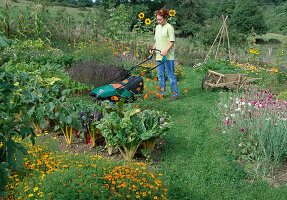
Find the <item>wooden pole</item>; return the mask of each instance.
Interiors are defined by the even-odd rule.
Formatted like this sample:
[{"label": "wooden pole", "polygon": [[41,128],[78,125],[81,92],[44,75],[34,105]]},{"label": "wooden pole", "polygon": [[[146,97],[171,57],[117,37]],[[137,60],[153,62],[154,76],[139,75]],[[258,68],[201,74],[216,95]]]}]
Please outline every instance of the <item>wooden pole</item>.
[{"label": "wooden pole", "polygon": [[[208,54],[207,54],[205,59],[204,61],[205,63],[207,59],[209,54],[211,51],[211,50],[213,47],[220,33],[224,27],[224,22],[220,29],[215,39],[208,52]],[[227,20],[228,16],[225,18],[225,22]]]},{"label": "wooden pole", "polygon": [[[222,32],[221,30],[221,35],[219,40],[218,45],[214,59],[216,59],[217,55],[220,45],[223,34],[225,29],[223,28]],[[223,48],[224,48],[224,47],[223,46]]]},{"label": "wooden pole", "polygon": [[[224,49],[225,45],[225,38],[226,32],[224,28],[223,42],[223,49],[222,54],[224,58],[225,50],[224,52],[225,47]],[[224,17],[222,14],[222,19],[224,22]]]},{"label": "wooden pole", "polygon": [[229,61],[231,65],[231,50],[229,38],[226,24],[226,20],[225,19],[224,25],[227,37],[228,44],[229,56]]}]

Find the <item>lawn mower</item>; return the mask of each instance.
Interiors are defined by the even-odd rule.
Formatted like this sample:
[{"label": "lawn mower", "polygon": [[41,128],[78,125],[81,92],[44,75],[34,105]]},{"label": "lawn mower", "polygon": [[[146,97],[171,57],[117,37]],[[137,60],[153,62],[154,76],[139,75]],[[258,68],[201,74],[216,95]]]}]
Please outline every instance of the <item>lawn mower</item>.
[{"label": "lawn mower", "polygon": [[[112,80],[107,84],[103,86],[96,88],[91,91],[91,96],[97,100],[108,100],[112,102],[116,101],[117,99],[123,98],[130,98],[134,97],[134,95],[142,93],[143,89],[143,80],[141,76],[150,73],[154,69],[166,62],[166,57],[164,56],[160,64],[152,68],[148,68],[141,65],[146,62],[152,58],[154,54],[149,55],[147,59],[121,74]],[[88,128],[93,121],[99,121],[103,117],[101,112],[94,110],[90,112],[92,113],[81,112],[80,117],[84,134],[86,140],[86,144],[91,143],[91,139]],[[138,75],[133,75],[119,83],[113,84],[111,83],[113,82],[121,77],[125,77],[130,74],[131,71],[136,68],[143,68],[147,70],[144,74]],[[157,49],[156,49],[152,49],[152,50],[161,52]],[[95,140],[100,139],[99,137]]]},{"label": "lawn mower", "polygon": [[[97,100],[106,100],[115,101],[121,98],[130,98],[134,97],[134,95],[142,93],[144,85],[143,82],[142,76],[143,76],[149,73],[154,69],[163,64],[166,62],[166,57],[164,56],[160,64],[152,68],[148,68],[141,65],[148,61],[152,58],[153,54],[149,55],[147,59],[128,70],[121,74],[117,77],[112,80],[107,84],[94,89],[91,92],[91,96]],[[111,83],[114,81],[129,74],[133,70],[137,68],[143,68],[148,70],[146,72],[139,75],[133,75],[119,83],[113,84]],[[152,50],[161,52],[160,50],[156,49],[152,49]]]}]

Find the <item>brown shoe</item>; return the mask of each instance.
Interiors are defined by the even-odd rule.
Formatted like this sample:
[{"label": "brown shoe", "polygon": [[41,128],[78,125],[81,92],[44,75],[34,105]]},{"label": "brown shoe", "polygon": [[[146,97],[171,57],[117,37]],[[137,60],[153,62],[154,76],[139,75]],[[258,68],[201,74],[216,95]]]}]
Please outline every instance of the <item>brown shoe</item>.
[{"label": "brown shoe", "polygon": [[172,96],[170,99],[170,101],[173,101],[179,99],[179,96]]}]

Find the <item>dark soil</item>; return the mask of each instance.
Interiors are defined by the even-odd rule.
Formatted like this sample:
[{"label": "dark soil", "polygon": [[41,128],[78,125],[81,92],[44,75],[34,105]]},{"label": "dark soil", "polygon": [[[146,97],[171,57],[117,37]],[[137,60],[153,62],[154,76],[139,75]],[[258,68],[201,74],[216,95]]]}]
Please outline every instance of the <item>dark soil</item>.
[{"label": "dark soil", "polygon": [[[55,133],[49,132],[50,137],[56,137],[57,139],[57,148],[56,146],[57,151],[62,152],[69,152],[74,154],[79,153],[77,154],[86,153],[90,153],[102,156],[107,158],[116,160],[120,161],[124,161],[125,160],[121,154],[118,150],[114,150],[112,155],[109,155],[107,149],[105,149],[105,143],[103,137],[98,138],[96,141],[96,146],[92,147],[92,143],[86,144],[85,139],[83,139],[79,136],[77,136],[73,135],[72,144],[68,145],[63,134],[61,132],[57,132]],[[151,159],[147,160],[153,165],[159,165],[159,160],[162,147],[164,146],[166,142],[163,138],[159,139],[158,140],[151,155]],[[147,162],[146,158],[143,156],[140,150],[142,146],[140,146],[138,151],[136,153],[134,159],[137,162]]]}]

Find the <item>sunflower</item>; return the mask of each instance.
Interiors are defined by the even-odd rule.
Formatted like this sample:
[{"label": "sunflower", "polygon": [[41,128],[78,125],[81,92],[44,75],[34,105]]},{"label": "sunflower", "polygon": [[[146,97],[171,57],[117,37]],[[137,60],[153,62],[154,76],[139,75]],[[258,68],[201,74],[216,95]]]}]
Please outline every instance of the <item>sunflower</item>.
[{"label": "sunflower", "polygon": [[176,12],[175,10],[170,10],[169,13],[170,16],[175,16]]},{"label": "sunflower", "polygon": [[142,19],[143,17],[144,19],[144,13],[142,12],[137,16]]},{"label": "sunflower", "polygon": [[150,25],[151,23],[151,21],[148,17],[147,19],[146,17],[145,22],[146,25]]}]

